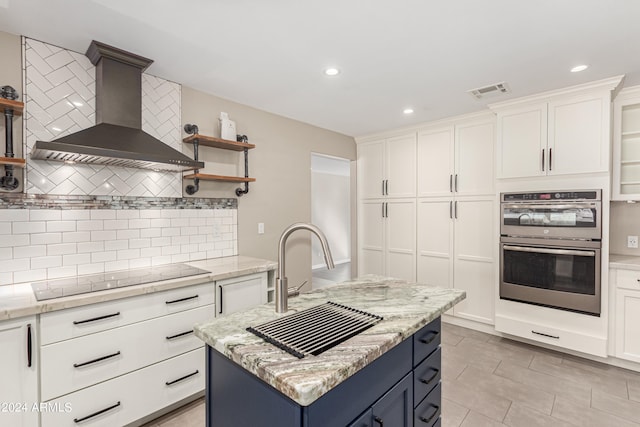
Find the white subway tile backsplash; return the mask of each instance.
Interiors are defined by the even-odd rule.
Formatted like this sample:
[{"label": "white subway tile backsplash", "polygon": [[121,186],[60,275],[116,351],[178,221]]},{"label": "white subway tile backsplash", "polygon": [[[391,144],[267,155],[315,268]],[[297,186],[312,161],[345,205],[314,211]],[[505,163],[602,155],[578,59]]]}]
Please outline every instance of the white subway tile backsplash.
[{"label": "white subway tile backsplash", "polygon": [[236,224],[224,225],[224,218],[234,220],[233,212],[217,212],[223,209],[153,209],[147,210],[119,209],[0,209],[0,285],[107,272],[130,268],[146,267],[237,254]]}]

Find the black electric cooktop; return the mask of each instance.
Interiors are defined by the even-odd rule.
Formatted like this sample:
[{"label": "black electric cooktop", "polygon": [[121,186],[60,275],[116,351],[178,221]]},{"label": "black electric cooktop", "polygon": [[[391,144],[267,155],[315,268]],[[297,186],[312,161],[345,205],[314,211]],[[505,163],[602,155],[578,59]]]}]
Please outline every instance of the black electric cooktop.
[{"label": "black electric cooktop", "polygon": [[208,271],[182,264],[169,264],[154,267],[119,271],[68,278],[55,279],[32,283],[32,287],[36,300],[41,301],[75,295],[131,286],[210,273]]}]

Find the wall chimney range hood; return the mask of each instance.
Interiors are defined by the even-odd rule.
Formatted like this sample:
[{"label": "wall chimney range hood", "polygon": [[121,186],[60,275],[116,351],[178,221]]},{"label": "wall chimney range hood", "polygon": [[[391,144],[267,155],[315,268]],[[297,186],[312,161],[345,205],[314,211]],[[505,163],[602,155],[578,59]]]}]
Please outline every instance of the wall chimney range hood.
[{"label": "wall chimney range hood", "polygon": [[204,168],[204,163],[196,161],[158,140],[142,130],[141,74],[153,61],[148,59],[93,40],[85,54],[96,67],[96,125],[52,141],[36,141],[31,153],[31,159],[37,159],[138,168],[176,172]]}]

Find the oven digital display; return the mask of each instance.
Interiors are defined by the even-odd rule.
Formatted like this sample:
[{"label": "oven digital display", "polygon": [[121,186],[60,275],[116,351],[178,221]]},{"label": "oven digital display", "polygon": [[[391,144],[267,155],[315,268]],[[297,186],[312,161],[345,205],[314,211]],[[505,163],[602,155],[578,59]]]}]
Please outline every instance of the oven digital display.
[{"label": "oven digital display", "polygon": [[542,200],[550,200],[551,198],[551,194],[539,194],[539,199]]}]

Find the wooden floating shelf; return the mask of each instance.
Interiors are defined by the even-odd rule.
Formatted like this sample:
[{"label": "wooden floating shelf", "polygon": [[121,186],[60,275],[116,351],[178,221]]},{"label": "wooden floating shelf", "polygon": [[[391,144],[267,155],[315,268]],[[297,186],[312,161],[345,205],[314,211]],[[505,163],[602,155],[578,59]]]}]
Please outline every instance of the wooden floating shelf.
[{"label": "wooden floating shelf", "polygon": [[24,168],[26,164],[26,159],[22,158],[0,157],[0,165],[12,165],[16,167],[23,168]]},{"label": "wooden floating shelf", "polygon": [[0,106],[4,109],[13,109],[14,113],[14,115],[18,116],[23,114],[22,113],[24,108],[24,103],[19,101],[11,100],[3,98],[0,97]]},{"label": "wooden floating shelf", "polygon": [[211,174],[196,173],[192,174],[184,175],[183,178],[188,179],[193,179],[197,178],[201,180],[233,182],[241,183],[246,182],[254,182],[257,180],[254,178],[250,178],[230,176],[213,175]]},{"label": "wooden floating shelf", "polygon": [[206,136],[198,134],[195,134],[183,139],[183,143],[193,143],[196,139],[199,145],[230,150],[237,151],[242,151],[245,149],[251,149],[256,148],[254,144],[245,143],[218,138],[214,137]]}]

